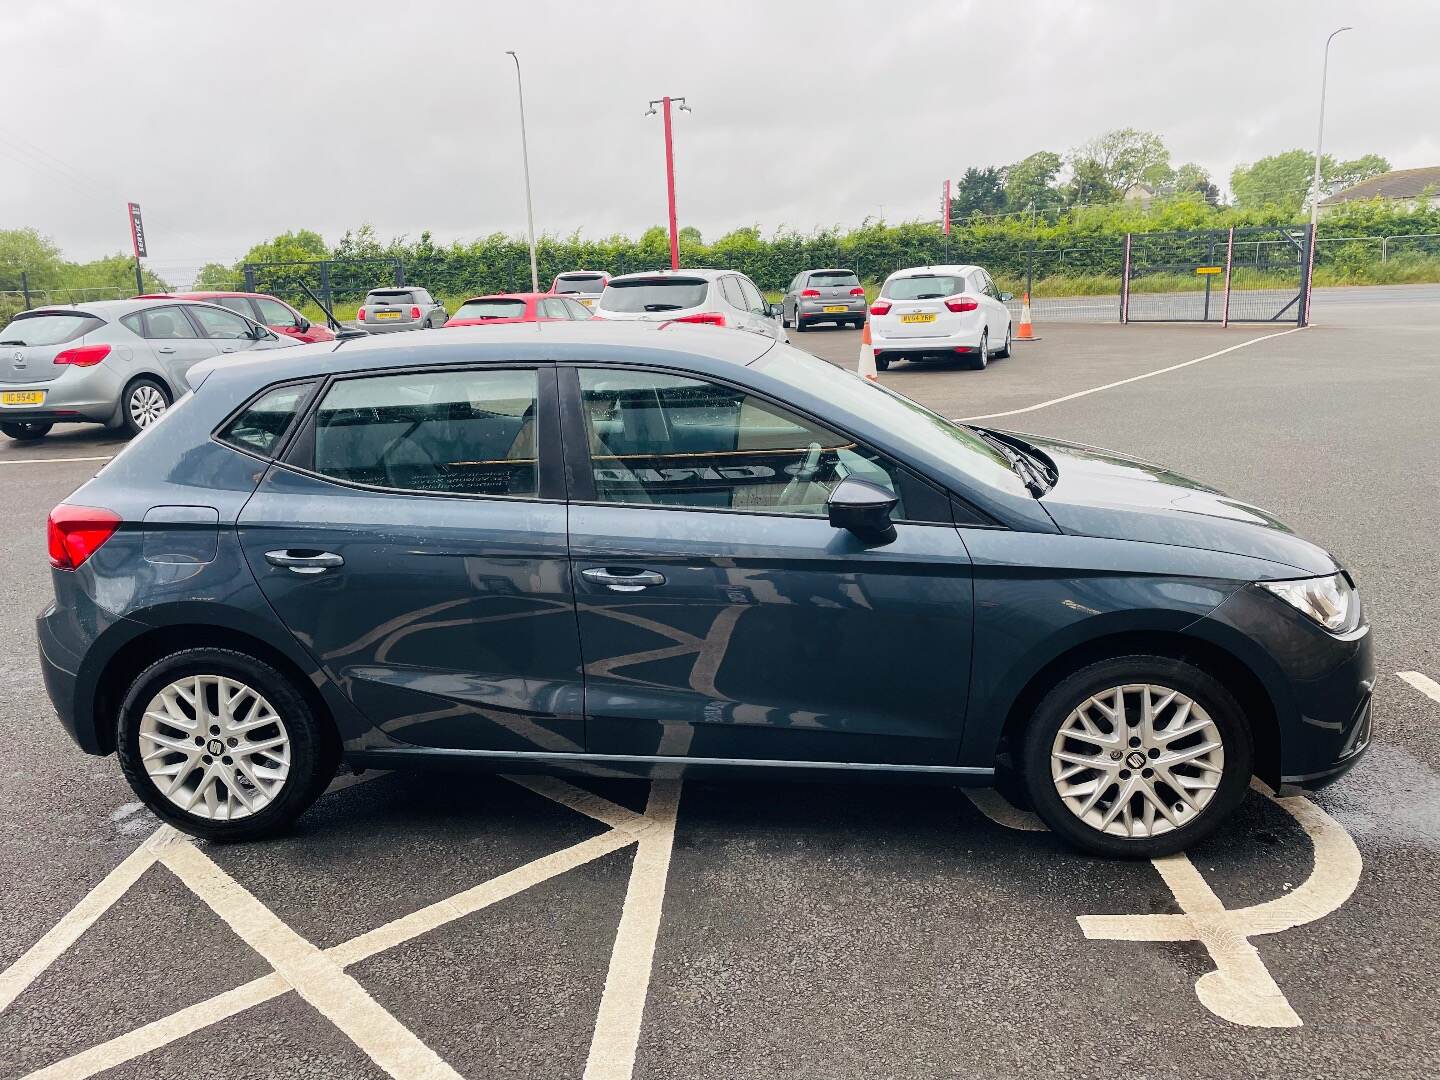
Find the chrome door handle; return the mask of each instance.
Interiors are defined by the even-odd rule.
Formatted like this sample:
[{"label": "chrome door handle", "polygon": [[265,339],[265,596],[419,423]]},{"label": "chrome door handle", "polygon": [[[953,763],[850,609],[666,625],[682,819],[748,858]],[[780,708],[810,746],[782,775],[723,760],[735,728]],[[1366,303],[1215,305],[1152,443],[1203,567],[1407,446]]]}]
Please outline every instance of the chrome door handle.
[{"label": "chrome door handle", "polygon": [[221,347],[221,353],[232,353],[236,351],[236,347]]},{"label": "chrome door handle", "polygon": [[271,565],[288,569],[297,574],[312,575],[322,573],[329,569],[343,566],[343,556],[330,552],[280,550],[265,552],[265,558]]},{"label": "chrome door handle", "polygon": [[162,354],[172,354],[176,351],[174,347],[166,346],[157,347],[156,351]]},{"label": "chrome door handle", "polygon": [[602,567],[584,569],[581,574],[587,581],[604,586],[614,592],[637,592],[651,586],[665,585],[666,578],[658,572],[645,570],[613,570]]}]

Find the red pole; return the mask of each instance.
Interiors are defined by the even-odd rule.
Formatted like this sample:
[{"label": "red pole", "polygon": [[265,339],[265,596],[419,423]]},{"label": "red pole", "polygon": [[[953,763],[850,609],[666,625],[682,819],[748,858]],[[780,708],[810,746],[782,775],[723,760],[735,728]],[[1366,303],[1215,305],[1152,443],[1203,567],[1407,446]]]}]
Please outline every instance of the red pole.
[{"label": "red pole", "polygon": [[669,221],[669,233],[672,270],[679,270],[678,236],[674,171],[674,160],[671,115],[671,98],[666,96],[662,98],[667,181],[667,186]]}]

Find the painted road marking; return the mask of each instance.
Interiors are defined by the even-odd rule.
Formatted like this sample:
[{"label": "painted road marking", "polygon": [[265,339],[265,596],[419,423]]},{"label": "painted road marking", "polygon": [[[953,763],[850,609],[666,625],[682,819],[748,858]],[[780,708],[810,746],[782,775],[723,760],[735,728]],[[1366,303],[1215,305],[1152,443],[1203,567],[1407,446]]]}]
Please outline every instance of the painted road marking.
[{"label": "painted road marking", "polygon": [[76,462],[82,462],[111,461],[114,455],[104,456],[84,456],[37,458],[25,458],[9,460],[0,460],[0,465],[11,465],[45,463]]},{"label": "painted road marking", "polygon": [[[633,1058],[648,984],[679,795],[678,782],[653,783],[646,813],[641,815],[567,783],[526,777],[524,786],[608,824],[607,832],[536,860],[333,947],[319,950],[215,864],[191,841],[165,825],[90,892],[60,923],[0,976],[0,1010],[9,1005],[150,867],[158,862],[200,897],[243,939],[275,968],[273,972],[52,1064],[31,1075],[31,1080],[73,1080],[93,1076],[294,990],[347,1035],[389,1075],[399,1078],[454,1077],[455,1072],[414,1034],[370,996],[344,969],[362,960],[487,907],[577,867],[636,843],[640,844],[612,959],[611,974],[602,1002],[612,999],[609,1014],[597,1019],[595,1045],[606,1049],[598,1058],[608,1069]],[[630,1071],[602,1075],[628,1078]]]},{"label": "painted road marking", "polygon": [[1396,673],[1399,678],[1436,702],[1440,704],[1440,683],[1421,673],[1410,671]]},{"label": "painted road marking", "polygon": [[1171,372],[1213,359],[1263,341],[1298,332],[1307,328],[1295,327],[1287,330],[1260,336],[1205,355],[1159,369],[1052,399],[1033,405],[1011,410],[956,419],[956,422],[966,423],[1024,414]]},{"label": "painted road marking", "polygon": [[[1279,797],[1256,781],[1255,788],[1293,817],[1310,838],[1314,852],[1313,869],[1304,883],[1279,898],[1243,908],[1226,909],[1197,868],[1183,853],[1151,861],[1181,907],[1181,914],[1088,915],[1076,917],[1083,934],[1093,940],[1176,942],[1197,940],[1206,947],[1216,967],[1196,981],[1196,996],[1213,1014],[1238,1025],[1258,1027],[1299,1027],[1303,1024],[1272,977],[1249,937],[1278,933],[1322,918],[1344,905],[1359,884],[1362,858],[1349,834],[1313,802],[1302,796]],[[1012,814],[1030,817],[1012,806],[1008,812],[993,815],[977,801],[985,815],[1003,826]],[[996,792],[992,801],[1006,801]]]}]

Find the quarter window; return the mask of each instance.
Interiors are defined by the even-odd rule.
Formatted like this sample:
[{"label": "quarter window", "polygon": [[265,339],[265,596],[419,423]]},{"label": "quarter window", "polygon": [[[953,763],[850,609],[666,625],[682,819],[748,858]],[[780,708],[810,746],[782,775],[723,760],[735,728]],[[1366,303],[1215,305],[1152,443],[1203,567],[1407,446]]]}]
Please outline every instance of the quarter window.
[{"label": "quarter window", "polygon": [[537,458],[535,428],[537,376],[533,369],[493,369],[481,371],[412,373],[345,380],[333,385],[319,406],[315,428],[314,467],[317,472],[344,481],[413,492],[505,496],[537,495]]},{"label": "quarter window", "polygon": [[580,380],[598,500],[606,502],[824,516],[830,491],[846,476],[857,476],[897,493],[898,470],[852,440],[736,388],[701,380],[656,373],[606,369],[581,369]]},{"label": "quarter window", "polygon": [[220,434],[221,440],[239,448],[269,457],[292,422],[298,409],[314,384],[304,383],[274,388],[257,399],[229,424]]}]

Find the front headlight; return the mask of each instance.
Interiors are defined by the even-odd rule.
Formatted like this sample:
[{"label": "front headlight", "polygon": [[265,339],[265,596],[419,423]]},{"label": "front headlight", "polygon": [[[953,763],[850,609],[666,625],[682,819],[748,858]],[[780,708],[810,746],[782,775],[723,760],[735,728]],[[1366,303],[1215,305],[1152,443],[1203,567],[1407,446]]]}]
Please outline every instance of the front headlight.
[{"label": "front headlight", "polygon": [[1282,599],[1331,633],[1344,634],[1356,629],[1360,621],[1360,603],[1358,593],[1343,572],[1331,576],[1296,580],[1257,582],[1259,586]]}]

